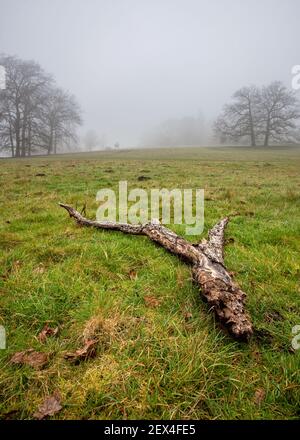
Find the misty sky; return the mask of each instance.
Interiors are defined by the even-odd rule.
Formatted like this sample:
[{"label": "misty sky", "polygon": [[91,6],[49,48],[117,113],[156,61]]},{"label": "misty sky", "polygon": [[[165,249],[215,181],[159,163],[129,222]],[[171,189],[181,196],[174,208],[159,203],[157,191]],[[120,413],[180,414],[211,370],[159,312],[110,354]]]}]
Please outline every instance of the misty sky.
[{"label": "misty sky", "polygon": [[58,84],[76,95],[83,110],[84,125],[83,132],[93,128],[100,134],[105,133],[109,144],[119,141],[122,146],[134,146],[139,142],[143,133],[166,119],[188,116],[196,116],[200,111],[207,121],[212,121],[237,88],[254,83],[260,85],[278,79],[290,87],[292,66],[300,63],[300,0],[92,0],[0,0],[0,52],[35,60],[56,77]]}]

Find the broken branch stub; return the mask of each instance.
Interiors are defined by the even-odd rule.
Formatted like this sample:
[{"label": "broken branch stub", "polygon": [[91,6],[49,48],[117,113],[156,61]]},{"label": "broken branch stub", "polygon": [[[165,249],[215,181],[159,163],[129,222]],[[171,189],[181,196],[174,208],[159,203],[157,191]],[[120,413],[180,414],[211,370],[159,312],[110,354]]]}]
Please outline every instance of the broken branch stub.
[{"label": "broken branch stub", "polygon": [[150,222],[143,225],[132,225],[124,223],[112,222],[106,221],[100,222],[87,219],[72,207],[68,205],[60,203],[59,205],[68,211],[69,215],[80,225],[103,229],[115,230],[130,234],[147,236],[170,252],[182,258],[187,262],[192,265],[192,272],[194,281],[199,287],[202,296],[214,312],[217,319],[236,340],[248,341],[253,333],[253,328],[250,319],[245,310],[245,303],[246,295],[232,279],[224,264],[223,256],[224,248],[224,232],[228,221],[227,217],[223,219],[210,230],[208,236],[208,240],[203,240],[197,244],[192,244],[172,231],[157,222]]}]

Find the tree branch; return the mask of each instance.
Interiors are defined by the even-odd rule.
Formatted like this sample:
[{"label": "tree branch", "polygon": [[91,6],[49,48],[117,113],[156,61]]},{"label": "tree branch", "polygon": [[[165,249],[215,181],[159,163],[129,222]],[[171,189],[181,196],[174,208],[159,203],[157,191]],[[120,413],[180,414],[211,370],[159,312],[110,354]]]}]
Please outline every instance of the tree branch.
[{"label": "tree branch", "polygon": [[207,256],[214,261],[219,263],[223,265],[224,263],[224,241],[225,229],[228,223],[229,219],[228,217],[225,217],[211,229],[208,233],[208,240],[204,239],[198,244],[194,245]]},{"label": "tree branch", "polygon": [[120,231],[124,233],[147,236],[153,241],[159,244],[172,253],[179,256],[192,265],[193,269],[193,277],[200,289],[200,293],[215,313],[216,317],[234,338],[240,340],[248,341],[253,333],[252,324],[244,308],[246,295],[232,280],[230,275],[224,265],[223,255],[224,241],[224,232],[228,221],[227,217],[222,220],[209,231],[208,240],[203,240],[199,245],[194,245],[167,228],[155,221],[150,222],[143,225],[132,225],[123,223],[104,221],[106,222],[100,222],[87,219],[80,214],[77,210],[68,205],[60,203],[59,205],[68,211],[70,217],[74,218],[77,224],[90,227]]}]

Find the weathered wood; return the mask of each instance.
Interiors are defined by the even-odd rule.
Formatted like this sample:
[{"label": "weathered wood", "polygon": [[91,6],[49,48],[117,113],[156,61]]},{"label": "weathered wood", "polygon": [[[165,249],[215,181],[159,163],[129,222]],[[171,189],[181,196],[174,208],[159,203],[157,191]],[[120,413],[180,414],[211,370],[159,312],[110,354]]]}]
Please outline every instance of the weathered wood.
[{"label": "weathered wood", "polygon": [[102,229],[114,230],[130,234],[147,236],[153,241],[162,246],[170,252],[182,258],[187,262],[192,265],[192,270],[193,278],[199,287],[201,294],[215,314],[217,319],[228,331],[235,339],[240,340],[248,341],[253,333],[252,325],[244,307],[246,295],[234,282],[224,265],[223,253],[224,249],[224,232],[229,218],[224,218],[209,231],[208,240],[203,240],[197,244],[192,244],[167,228],[161,225],[158,221],[154,221],[141,225],[132,225],[124,223],[110,222],[100,222],[87,219],[72,207],[68,205],[60,203],[59,205],[68,211],[69,215],[74,218],[77,224]]}]

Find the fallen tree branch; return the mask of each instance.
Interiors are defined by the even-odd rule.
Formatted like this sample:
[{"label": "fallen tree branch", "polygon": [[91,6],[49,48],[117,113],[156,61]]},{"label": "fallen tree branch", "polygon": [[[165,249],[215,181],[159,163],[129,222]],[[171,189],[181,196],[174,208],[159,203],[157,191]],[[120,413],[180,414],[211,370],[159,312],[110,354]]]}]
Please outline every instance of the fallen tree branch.
[{"label": "fallen tree branch", "polygon": [[108,221],[100,222],[87,219],[80,214],[77,210],[68,205],[60,203],[59,205],[68,211],[69,215],[74,218],[78,225],[93,227],[100,229],[106,229],[119,231],[130,234],[147,236],[153,241],[159,244],[172,253],[179,256],[192,265],[192,270],[193,278],[199,287],[201,294],[215,314],[217,319],[228,331],[235,339],[240,340],[248,341],[253,333],[252,325],[244,306],[246,295],[232,279],[225,266],[223,257],[224,243],[224,232],[229,218],[224,218],[209,231],[208,240],[203,240],[197,244],[193,244],[184,239],[162,225],[157,221],[153,221],[143,225],[133,225]]}]

